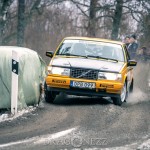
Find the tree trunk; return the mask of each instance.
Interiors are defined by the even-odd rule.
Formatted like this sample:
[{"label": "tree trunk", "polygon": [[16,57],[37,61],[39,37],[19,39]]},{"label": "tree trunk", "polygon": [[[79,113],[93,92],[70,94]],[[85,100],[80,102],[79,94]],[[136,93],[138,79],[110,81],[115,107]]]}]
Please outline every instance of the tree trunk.
[{"label": "tree trunk", "polygon": [[17,34],[17,45],[20,46],[24,46],[24,40],[25,26],[25,0],[18,0],[18,19]]},{"label": "tree trunk", "polygon": [[[4,22],[3,22],[3,17],[0,11],[0,45],[2,45],[3,41]],[[0,10],[1,11],[1,10]]]},{"label": "tree trunk", "polygon": [[123,0],[116,0],[117,4],[116,5],[115,13],[113,19],[113,24],[112,28],[111,39],[115,40],[118,39],[119,30],[122,17],[123,7]]},{"label": "tree trunk", "polygon": [[0,0],[0,45],[3,45],[4,32],[7,18],[7,14],[9,10],[10,5],[12,4],[13,0],[4,0],[6,1],[2,0],[4,1]]},{"label": "tree trunk", "polygon": [[95,37],[96,35],[96,11],[97,1],[99,0],[90,0],[89,16],[89,21],[87,30],[88,34],[87,32],[88,36],[90,36]]}]

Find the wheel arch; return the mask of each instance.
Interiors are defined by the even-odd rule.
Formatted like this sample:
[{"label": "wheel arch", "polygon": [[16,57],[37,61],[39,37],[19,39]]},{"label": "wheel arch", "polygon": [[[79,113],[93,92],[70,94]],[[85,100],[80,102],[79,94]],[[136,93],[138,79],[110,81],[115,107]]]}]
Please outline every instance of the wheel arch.
[{"label": "wheel arch", "polygon": [[125,82],[127,86],[127,80],[128,82],[127,78],[127,74],[125,74],[123,80],[123,85]]}]

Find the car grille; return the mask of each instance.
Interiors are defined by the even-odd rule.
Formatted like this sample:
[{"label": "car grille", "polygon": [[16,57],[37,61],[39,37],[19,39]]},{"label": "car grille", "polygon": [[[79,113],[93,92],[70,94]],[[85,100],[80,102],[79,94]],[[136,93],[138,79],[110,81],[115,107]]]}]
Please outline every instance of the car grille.
[{"label": "car grille", "polygon": [[74,78],[78,78],[87,79],[96,80],[97,79],[98,71],[97,70],[83,69],[72,68],[71,71],[71,77]]}]

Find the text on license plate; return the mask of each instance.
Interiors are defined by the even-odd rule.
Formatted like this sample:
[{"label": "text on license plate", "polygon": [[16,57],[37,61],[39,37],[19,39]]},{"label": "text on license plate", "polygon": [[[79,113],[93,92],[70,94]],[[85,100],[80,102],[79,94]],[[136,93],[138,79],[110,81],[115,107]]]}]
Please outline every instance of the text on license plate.
[{"label": "text on license plate", "polygon": [[75,81],[71,81],[70,84],[71,87],[83,88],[94,89],[95,87],[95,83],[91,82],[81,82]]}]

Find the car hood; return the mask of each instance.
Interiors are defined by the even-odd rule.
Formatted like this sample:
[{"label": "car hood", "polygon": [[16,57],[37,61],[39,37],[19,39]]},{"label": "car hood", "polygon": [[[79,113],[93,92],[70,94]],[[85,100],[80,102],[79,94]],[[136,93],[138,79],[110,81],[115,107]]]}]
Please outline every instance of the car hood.
[{"label": "car hood", "polygon": [[51,65],[54,66],[66,67],[77,68],[81,68],[92,69],[105,71],[116,72],[120,72],[120,71],[124,64],[123,62],[120,63],[112,61],[96,59],[88,58],[78,57],[77,59],[76,57],[70,58],[55,57],[51,62]]}]

